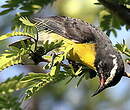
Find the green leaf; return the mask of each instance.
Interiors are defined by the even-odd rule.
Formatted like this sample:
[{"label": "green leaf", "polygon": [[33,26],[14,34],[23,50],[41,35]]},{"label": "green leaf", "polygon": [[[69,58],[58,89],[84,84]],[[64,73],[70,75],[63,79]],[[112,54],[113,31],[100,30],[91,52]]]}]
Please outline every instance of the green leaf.
[{"label": "green leaf", "polygon": [[112,26],[115,28],[120,30],[121,28],[120,19],[116,16],[112,16]]},{"label": "green leaf", "polygon": [[85,74],[83,74],[80,78],[77,84],[77,88],[85,76]]},{"label": "green leaf", "polygon": [[1,6],[1,8],[11,8],[16,6],[16,4],[12,4],[14,3],[10,4],[6,4]]},{"label": "green leaf", "polygon": [[[112,16],[111,15],[108,11],[104,10],[100,12],[100,25],[101,27],[104,31],[110,29],[111,22]],[[107,25],[106,26],[106,24],[107,24]]]},{"label": "green leaf", "polygon": [[128,31],[130,28],[130,26],[128,25],[126,25],[126,30]]},{"label": "green leaf", "polygon": [[119,50],[122,50],[122,47],[119,43],[114,46]]},{"label": "green leaf", "polygon": [[30,57],[29,56],[31,50],[30,49],[32,48],[28,47],[22,45],[26,45],[25,44],[21,45],[24,46],[20,48],[13,46],[9,46],[11,47],[7,50],[5,50],[5,51],[2,55],[1,53],[0,59],[0,63],[1,61],[0,66],[0,71],[1,71],[6,68],[10,66],[12,66],[16,64],[25,64],[26,62],[27,61],[28,61]]},{"label": "green leaf", "polygon": [[13,93],[21,88],[25,87],[19,83],[21,78],[24,76],[22,74],[18,76],[15,76],[12,78],[7,79],[5,82],[0,83],[0,103],[1,101],[0,105],[0,109],[2,110],[6,109],[4,110],[21,110],[20,107],[20,102],[18,102],[18,97],[15,95],[14,97]]},{"label": "green leaf", "polygon": [[105,31],[107,32],[105,33],[109,36],[111,32],[115,35],[116,38],[117,34],[116,29],[120,30],[122,25],[124,25],[124,23],[119,19],[117,19],[119,18],[106,10],[104,10],[100,12],[100,25],[104,32]]},{"label": "green leaf", "polygon": [[33,10],[28,11],[30,10],[26,11],[28,12],[23,11],[25,12],[21,12],[20,11],[19,16],[27,16],[32,15],[33,11]]},{"label": "green leaf", "polygon": [[75,77],[71,77],[65,84],[66,85],[70,83],[73,79]]},{"label": "green leaf", "polygon": [[117,37],[117,33],[115,29],[111,29],[111,32],[115,35],[113,36]]},{"label": "green leaf", "polygon": [[82,72],[82,65],[75,73],[76,77],[77,76]]},{"label": "green leaf", "polygon": [[26,83],[30,83],[30,84],[26,91],[26,95],[24,99],[25,100],[29,98],[33,95],[37,93],[41,88],[45,86],[49,83],[53,81],[53,80],[49,74],[43,73],[29,73],[28,75],[23,78],[22,78],[21,82]]},{"label": "green leaf", "polygon": [[28,26],[35,26],[35,24],[31,23],[28,19],[27,17],[22,17],[18,19],[24,24]]},{"label": "green leaf", "polygon": [[123,38],[123,44],[119,44],[119,43],[114,46],[121,52],[127,56],[130,57],[130,48],[129,50],[125,43],[125,40]]},{"label": "green leaf", "polygon": [[13,33],[8,33],[4,35],[0,36],[0,40],[2,40],[6,39],[10,37],[17,36],[22,36],[33,37],[31,34],[22,32],[11,32]]},{"label": "green leaf", "polygon": [[0,11],[0,15],[4,15],[8,13],[14,9],[10,8],[8,9],[1,12]]},{"label": "green leaf", "polygon": [[64,44],[63,41],[59,41],[51,42],[49,43],[48,39],[46,42],[43,42],[43,46],[45,50],[45,53],[43,54],[46,54],[51,51],[55,49],[59,48]]},{"label": "green leaf", "polygon": [[124,38],[123,41],[123,45],[125,45],[126,44]]},{"label": "green leaf", "polygon": [[54,65],[51,69],[50,74],[52,76],[54,76],[56,72],[57,67],[55,66]]},{"label": "green leaf", "polygon": [[48,77],[48,74],[44,73],[29,73],[29,74],[21,79],[22,82],[26,82],[33,81],[37,79],[40,79]]},{"label": "green leaf", "polygon": [[[13,92],[17,90],[18,90],[24,86],[20,85],[20,83],[19,83],[21,79],[23,76],[23,74],[18,75],[20,76],[15,76],[12,78],[7,79],[5,82],[1,83],[0,84],[0,95],[3,91],[8,92]],[[9,90],[13,89],[12,90],[12,91]]]},{"label": "green leaf", "polygon": [[[15,56],[11,54],[2,54],[2,56],[0,56],[0,71],[1,71],[6,68],[13,65],[17,64],[22,63],[22,62],[21,58],[17,55],[18,56]],[[11,57],[8,57],[9,56]]]},{"label": "green leaf", "polygon": [[73,67],[72,64],[69,64],[69,67],[71,68],[71,72],[74,76],[75,74],[75,72]]},{"label": "green leaf", "polygon": [[60,71],[60,65],[55,65],[57,66],[54,66],[51,68],[50,75],[51,76],[57,75]]}]

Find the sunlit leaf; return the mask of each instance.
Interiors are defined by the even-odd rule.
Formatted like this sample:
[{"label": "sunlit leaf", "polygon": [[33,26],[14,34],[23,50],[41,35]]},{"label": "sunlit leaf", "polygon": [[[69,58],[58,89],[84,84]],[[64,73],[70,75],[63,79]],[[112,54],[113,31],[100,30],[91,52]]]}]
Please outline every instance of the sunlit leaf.
[{"label": "sunlit leaf", "polygon": [[24,24],[28,26],[35,26],[35,24],[34,24],[29,21],[27,17],[21,17],[19,20]]},{"label": "sunlit leaf", "polygon": [[[11,54],[2,54],[4,55],[0,56],[0,71],[1,71],[6,68],[13,65],[17,64],[22,63],[22,62],[21,58],[17,55],[18,56],[15,56]],[[8,56],[9,56],[9,57],[8,58]]]},{"label": "sunlit leaf", "polygon": [[2,40],[6,39],[10,37],[17,36],[22,36],[33,37],[31,34],[22,32],[11,32],[13,33],[8,33],[1,36],[0,35],[0,40]]}]

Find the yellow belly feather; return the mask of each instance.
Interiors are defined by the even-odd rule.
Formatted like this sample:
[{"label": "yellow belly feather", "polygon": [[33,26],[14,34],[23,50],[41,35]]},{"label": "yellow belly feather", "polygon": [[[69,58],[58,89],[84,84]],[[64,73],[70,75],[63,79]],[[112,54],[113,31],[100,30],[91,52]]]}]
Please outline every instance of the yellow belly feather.
[{"label": "yellow belly feather", "polygon": [[95,49],[95,44],[74,44],[74,48],[69,52],[70,55],[70,59],[75,60],[81,62],[92,69],[96,70],[94,69],[96,69],[94,65],[95,58],[96,54]]},{"label": "yellow belly feather", "polygon": [[58,41],[63,40],[64,42],[64,46],[70,46],[74,47],[69,51],[69,58],[72,60],[80,62],[84,64],[90,68],[94,70],[96,69],[94,65],[95,57],[96,57],[95,46],[97,45],[90,43],[82,43],[84,44],[76,43],[59,35],[54,33],[50,33],[50,34],[42,32],[43,33],[39,33],[42,35],[40,35],[44,41],[49,40],[49,42],[53,42],[52,41],[60,40]]}]

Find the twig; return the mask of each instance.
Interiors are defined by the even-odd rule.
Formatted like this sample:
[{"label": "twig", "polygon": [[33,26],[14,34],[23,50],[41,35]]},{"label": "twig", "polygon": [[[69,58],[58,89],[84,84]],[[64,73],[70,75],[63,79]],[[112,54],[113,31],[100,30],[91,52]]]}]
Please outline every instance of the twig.
[{"label": "twig", "polygon": [[111,11],[120,17],[126,24],[130,25],[130,9],[129,9],[124,5],[120,4],[117,2],[106,0],[98,0],[99,2]]},{"label": "twig", "polygon": [[[62,66],[67,67],[65,68],[70,68],[70,67],[62,62],[58,63]],[[52,61],[47,59],[42,59],[42,62],[45,62],[50,63]]]},{"label": "twig", "polygon": [[35,43],[35,52],[37,49],[37,45],[39,37],[38,36],[38,29],[37,32]]}]

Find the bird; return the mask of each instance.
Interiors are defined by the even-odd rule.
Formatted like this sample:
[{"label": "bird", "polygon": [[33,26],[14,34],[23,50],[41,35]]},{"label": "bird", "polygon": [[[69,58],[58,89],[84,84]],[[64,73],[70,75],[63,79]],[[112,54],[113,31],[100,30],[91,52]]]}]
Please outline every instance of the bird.
[{"label": "bird", "polygon": [[[38,32],[38,36],[41,36],[43,40],[48,40],[52,42],[52,41],[62,39],[67,46],[73,46],[73,48],[69,53],[69,58],[73,61],[77,61],[85,65],[98,74],[95,74],[99,77],[99,81],[100,83],[98,88],[94,93],[92,96],[94,96],[98,94],[104,90],[109,87],[115,86],[121,80],[122,76],[128,76],[124,69],[124,63],[121,54],[113,47],[112,43],[106,34],[100,29],[96,27],[95,26],[77,18],[73,18],[64,16],[52,16],[48,17],[31,17],[30,21],[36,24],[36,28]],[[45,33],[45,31],[50,33]]]}]

